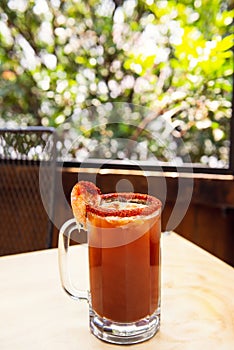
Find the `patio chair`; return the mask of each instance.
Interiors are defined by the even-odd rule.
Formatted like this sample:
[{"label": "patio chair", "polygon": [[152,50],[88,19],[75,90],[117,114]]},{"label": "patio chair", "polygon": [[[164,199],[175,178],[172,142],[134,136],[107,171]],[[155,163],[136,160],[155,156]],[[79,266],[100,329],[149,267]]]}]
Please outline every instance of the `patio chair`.
[{"label": "patio chair", "polygon": [[28,128],[8,129],[0,129],[0,255],[12,254],[50,248],[52,244],[54,193],[56,154],[56,140],[54,128],[34,127],[26,127]]}]

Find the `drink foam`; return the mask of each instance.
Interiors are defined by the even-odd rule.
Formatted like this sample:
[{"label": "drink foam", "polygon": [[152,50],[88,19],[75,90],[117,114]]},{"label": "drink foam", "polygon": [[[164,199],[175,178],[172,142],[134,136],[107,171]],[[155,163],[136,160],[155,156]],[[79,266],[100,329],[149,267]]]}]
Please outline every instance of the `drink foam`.
[{"label": "drink foam", "polygon": [[103,200],[100,204],[100,207],[105,209],[120,210],[130,210],[138,208],[145,208],[146,206],[146,204],[138,203],[134,202],[130,202],[116,201],[118,200],[110,202],[104,201]]}]

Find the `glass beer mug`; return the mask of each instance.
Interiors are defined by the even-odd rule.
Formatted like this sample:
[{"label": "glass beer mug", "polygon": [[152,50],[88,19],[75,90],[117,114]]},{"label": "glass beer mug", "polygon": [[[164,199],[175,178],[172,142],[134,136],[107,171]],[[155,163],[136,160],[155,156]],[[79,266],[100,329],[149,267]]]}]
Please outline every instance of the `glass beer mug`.
[{"label": "glass beer mug", "polygon": [[132,344],[144,341],[154,336],[160,327],[160,268],[161,203],[157,198],[145,194],[127,193],[102,194],[102,202],[97,206],[88,205],[86,224],[89,258],[89,271],[90,291],[81,291],[73,288],[70,281],[67,261],[69,244],[71,233],[79,228],[75,219],[68,220],[61,228],[59,235],[59,258],[61,282],[67,293],[74,298],[86,300],[89,304],[90,314],[90,331],[99,339],[116,344]]}]

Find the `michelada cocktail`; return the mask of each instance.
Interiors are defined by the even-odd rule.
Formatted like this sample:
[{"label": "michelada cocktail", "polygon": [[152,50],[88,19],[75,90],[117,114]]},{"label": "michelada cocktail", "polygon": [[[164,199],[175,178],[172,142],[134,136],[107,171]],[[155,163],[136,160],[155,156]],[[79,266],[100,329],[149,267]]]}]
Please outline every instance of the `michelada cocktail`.
[{"label": "michelada cocktail", "polygon": [[158,331],[160,324],[160,246],[161,224],[161,202],[156,198],[147,194],[133,193],[119,193],[101,194],[100,190],[93,184],[84,180],[74,186],[71,195],[71,202],[74,215],[78,224],[83,226],[88,232],[90,287],[89,297],[90,311],[90,327],[93,334],[103,340],[118,344],[133,344],[150,338]]}]

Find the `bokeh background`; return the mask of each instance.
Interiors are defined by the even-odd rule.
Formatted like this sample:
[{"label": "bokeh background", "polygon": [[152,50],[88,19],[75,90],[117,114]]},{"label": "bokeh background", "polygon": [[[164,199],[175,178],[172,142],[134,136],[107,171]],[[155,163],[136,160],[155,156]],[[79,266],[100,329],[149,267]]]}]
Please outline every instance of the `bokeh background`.
[{"label": "bokeh background", "polygon": [[[213,168],[227,168],[229,164],[230,138],[230,125],[232,101],[233,71],[233,2],[228,0],[182,0],[178,1],[128,0],[1,0],[0,7],[0,126],[10,127],[32,125],[52,126],[58,128],[62,136],[58,146],[62,154],[64,148],[71,151],[65,155],[70,159],[81,161],[86,157],[117,159],[132,159],[147,160],[152,154],[163,162],[168,160],[168,144],[159,145],[151,133],[159,130],[157,119],[162,118],[171,125],[174,149],[178,143],[178,139],[183,139],[183,148],[179,155],[182,163],[186,161],[182,154],[190,154],[192,163]],[[152,113],[143,113],[141,109],[134,112],[128,108],[116,118],[116,105],[119,101],[143,107]],[[138,149],[128,149],[120,143],[121,138],[139,141],[140,145]],[[79,141],[74,148],[72,146],[74,139],[78,135]],[[95,109],[95,113],[83,112],[88,111]],[[113,119],[119,121],[114,126]]]}]

